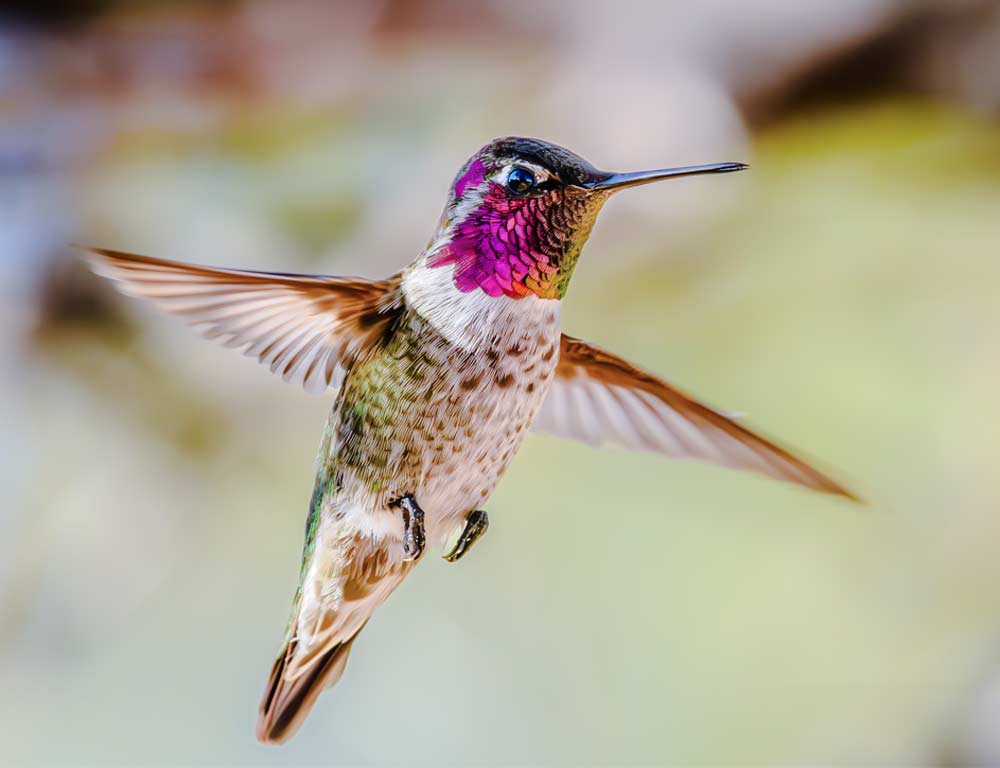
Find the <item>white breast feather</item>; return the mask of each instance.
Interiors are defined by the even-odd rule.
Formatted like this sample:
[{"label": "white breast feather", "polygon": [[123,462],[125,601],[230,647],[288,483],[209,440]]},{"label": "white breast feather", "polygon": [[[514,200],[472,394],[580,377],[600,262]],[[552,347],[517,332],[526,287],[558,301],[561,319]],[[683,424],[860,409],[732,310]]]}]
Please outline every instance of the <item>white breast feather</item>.
[{"label": "white breast feather", "polygon": [[532,294],[520,299],[513,299],[507,296],[493,297],[478,289],[465,293],[455,287],[453,279],[454,266],[428,267],[424,259],[404,274],[402,288],[408,304],[451,343],[466,351],[481,349],[500,332],[524,324],[540,324],[554,311],[558,315],[560,301],[551,299],[542,299]]}]

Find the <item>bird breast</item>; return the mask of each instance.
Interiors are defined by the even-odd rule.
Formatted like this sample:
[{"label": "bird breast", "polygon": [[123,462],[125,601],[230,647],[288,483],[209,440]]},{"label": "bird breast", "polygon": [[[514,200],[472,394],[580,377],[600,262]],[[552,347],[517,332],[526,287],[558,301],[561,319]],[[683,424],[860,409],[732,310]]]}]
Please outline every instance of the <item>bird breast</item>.
[{"label": "bird breast", "polygon": [[[543,401],[559,358],[559,302],[531,297],[521,300],[487,296],[479,292],[462,294],[447,285],[448,293],[432,291],[428,272],[450,273],[450,269],[428,270],[403,282],[405,310],[391,337],[368,357],[359,361],[347,378],[338,407],[337,463],[366,494],[378,494],[373,505],[389,514],[388,501],[412,493],[425,511],[428,539],[443,541],[470,511],[482,507],[520,446]],[[378,530],[396,529],[387,519]]]}]

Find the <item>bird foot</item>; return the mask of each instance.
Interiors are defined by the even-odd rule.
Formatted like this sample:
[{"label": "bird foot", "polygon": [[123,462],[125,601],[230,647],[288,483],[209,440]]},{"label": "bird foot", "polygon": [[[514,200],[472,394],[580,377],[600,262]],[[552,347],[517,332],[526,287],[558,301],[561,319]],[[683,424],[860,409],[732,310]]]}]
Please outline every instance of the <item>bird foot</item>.
[{"label": "bird foot", "polygon": [[412,495],[406,495],[390,503],[390,507],[398,507],[402,512],[404,527],[403,545],[406,560],[417,560],[423,552],[425,544],[424,513],[417,503]]},{"label": "bird foot", "polygon": [[449,562],[457,562],[468,550],[488,529],[489,521],[486,511],[482,510],[476,510],[467,515],[465,527],[453,549],[442,557]]}]

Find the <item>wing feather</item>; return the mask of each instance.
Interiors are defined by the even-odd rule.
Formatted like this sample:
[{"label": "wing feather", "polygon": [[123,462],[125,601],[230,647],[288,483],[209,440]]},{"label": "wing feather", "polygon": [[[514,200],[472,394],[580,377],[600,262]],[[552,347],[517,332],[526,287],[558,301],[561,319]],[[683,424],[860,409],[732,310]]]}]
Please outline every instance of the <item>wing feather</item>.
[{"label": "wing feather", "polygon": [[379,281],[352,278],[212,268],[102,249],[87,249],[85,255],[94,272],[111,279],[126,294],[150,299],[161,308],[200,329],[205,337],[220,340],[225,346],[242,350],[245,355],[256,357],[286,381],[299,383],[312,393],[339,386],[344,370],[356,354],[382,334],[400,306],[397,298],[398,278]]},{"label": "wing feather", "polygon": [[799,484],[818,491],[857,499],[846,488],[783,448],[626,361],[584,341],[563,335],[555,378],[534,425],[536,429],[594,444],[604,442],[615,443],[632,449],[656,451],[673,457],[699,459],[735,468],[753,471],[778,479]]}]

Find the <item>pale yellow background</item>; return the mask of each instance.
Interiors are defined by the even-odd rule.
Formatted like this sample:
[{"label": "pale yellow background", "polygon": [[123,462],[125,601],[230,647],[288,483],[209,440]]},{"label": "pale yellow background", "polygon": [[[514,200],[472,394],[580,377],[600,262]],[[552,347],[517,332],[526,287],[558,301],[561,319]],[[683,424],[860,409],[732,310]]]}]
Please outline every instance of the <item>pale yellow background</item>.
[{"label": "pale yellow background", "polygon": [[[160,3],[121,5],[69,27],[0,24],[6,172],[0,177],[0,397],[0,765],[943,765],[991,759],[1000,660],[1000,136],[996,121],[998,60],[980,38],[1000,25],[996,12],[962,28],[972,41],[941,48],[938,81],[907,60],[894,81],[879,59],[820,78],[913,11],[902,2],[714,2],[695,5],[488,4]],[[403,266],[427,242],[454,171],[479,144],[504,133],[544,136],[615,170],[732,160],[752,163],[751,172],[634,190],[609,202],[580,263],[565,305],[565,329],[621,353],[815,458],[870,500],[864,508],[730,471],[532,436],[489,505],[490,534],[457,566],[430,557],[377,615],[356,645],[346,674],[287,748],[261,748],[252,738],[256,709],[295,587],[313,455],[332,396],[310,397],[75,268],[68,240],[217,265],[383,276]]]}]

